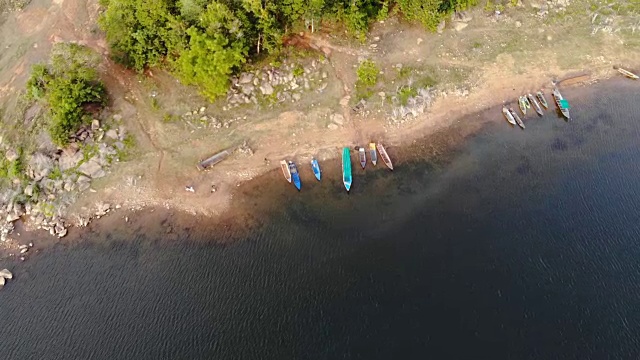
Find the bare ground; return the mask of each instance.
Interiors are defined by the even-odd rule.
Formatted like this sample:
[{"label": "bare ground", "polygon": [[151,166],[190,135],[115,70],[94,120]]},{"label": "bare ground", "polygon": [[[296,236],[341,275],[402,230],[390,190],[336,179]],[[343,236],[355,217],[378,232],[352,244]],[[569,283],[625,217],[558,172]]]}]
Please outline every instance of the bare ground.
[{"label": "bare ground", "polygon": [[[223,102],[208,105],[193,89],[182,86],[162,71],[152,70],[143,78],[109,61],[105,41],[95,23],[99,9],[96,0],[34,0],[24,11],[8,16],[0,30],[0,45],[4,51],[0,56],[0,102],[8,115],[17,105],[19,91],[23,88],[30,65],[45,60],[53,43],[60,41],[74,41],[84,44],[105,55],[101,71],[112,98],[112,111],[122,115],[128,130],[135,134],[138,146],[132,159],[114,167],[110,175],[92,184],[96,191],[85,193],[71,210],[71,216],[91,212],[96,202],[106,202],[130,208],[160,206],[206,215],[220,214],[229,207],[238,184],[277,168],[280,158],[294,159],[305,165],[313,155],[322,161],[336,157],[340,147],[362,144],[372,140],[398,145],[418,139],[451,125],[463,116],[503,103],[512,102],[521,94],[550,86],[550,81],[585,73],[590,81],[615,75],[611,65],[623,64],[631,69],[640,70],[637,54],[640,43],[623,16],[613,18],[613,29],[602,30],[601,22],[594,23],[587,1],[574,0],[563,12],[553,12],[543,18],[537,17],[529,2],[523,8],[510,8],[499,19],[479,7],[470,13],[473,18],[461,32],[448,27],[442,34],[433,34],[394,19],[374,24],[367,44],[359,44],[320,33],[303,35],[303,41],[328,57],[330,66],[330,84],[322,94],[309,92],[301,103],[270,108],[247,107],[233,112],[222,112]],[[399,126],[388,123],[389,110],[375,94],[368,100],[366,114],[357,114],[350,110],[355,100],[355,68],[361,58],[372,58],[383,71],[375,92],[394,93],[400,85],[417,82],[428,76],[437,79],[436,99],[427,112]],[[247,117],[225,130],[197,129],[181,120],[166,122],[162,120],[165,114],[181,114],[205,105],[208,114],[224,117]],[[195,165],[199,159],[246,140],[254,152],[253,157],[237,153],[208,172],[197,172]],[[328,117],[338,112],[346,118],[343,128],[334,131],[327,129]],[[397,63],[410,70],[401,76],[396,67]],[[195,193],[185,192],[186,185],[194,186]],[[150,93],[158,94],[153,105]],[[504,121],[499,113],[495,121]]]}]

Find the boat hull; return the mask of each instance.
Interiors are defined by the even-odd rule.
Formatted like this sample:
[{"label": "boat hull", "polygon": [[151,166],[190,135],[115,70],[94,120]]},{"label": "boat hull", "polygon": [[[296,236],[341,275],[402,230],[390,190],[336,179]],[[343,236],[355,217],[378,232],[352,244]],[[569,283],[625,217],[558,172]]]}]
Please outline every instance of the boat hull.
[{"label": "boat hull", "polygon": [[509,109],[509,110],[518,126],[522,128],[523,129],[525,129],[525,126],[523,122],[515,110],[511,109]]},{"label": "boat hull", "polygon": [[296,188],[296,189],[300,191],[301,189],[301,182],[298,170],[294,162],[290,162],[289,165],[290,170],[292,178],[292,182]]},{"label": "boat hull", "polygon": [[556,87],[553,91],[553,96],[556,104],[560,110],[563,116],[568,120],[570,120],[570,115],[569,108],[563,105],[563,103],[562,103],[564,99],[563,97],[557,88]]},{"label": "boat hull", "polygon": [[526,116],[527,108],[527,107],[525,103],[524,97],[520,96],[518,102],[519,107],[524,116],[525,114]]},{"label": "boat hull", "polygon": [[533,106],[534,109],[539,116],[543,116],[544,115],[541,107],[536,99],[532,94],[528,94],[528,97]]},{"label": "boat hull", "polygon": [[359,150],[359,160],[362,168],[365,169],[366,165],[366,153],[364,149],[364,148],[361,147]]},{"label": "boat hull", "polygon": [[389,156],[384,147],[381,143],[377,143],[379,144],[376,144],[376,147],[380,156],[387,167],[391,170],[393,170],[393,165]]},{"label": "boat hull", "polygon": [[369,146],[369,150],[372,164],[375,166],[377,165],[377,154],[376,150],[375,143],[370,143]]},{"label": "boat hull", "polygon": [[548,109],[548,104],[546,99],[544,95],[541,91],[540,91],[536,93],[536,95],[541,105],[546,109]]},{"label": "boat hull", "polygon": [[349,192],[352,184],[351,163],[350,155],[350,151],[348,147],[343,148],[342,161],[343,183],[347,191]]},{"label": "boat hull", "polygon": [[502,111],[504,116],[508,122],[512,125],[516,125],[516,122],[513,116],[510,112],[506,107],[503,107]]},{"label": "boat hull", "polygon": [[280,160],[281,169],[282,171],[286,181],[290,183],[291,183],[292,179],[291,174],[289,167],[289,166],[286,160],[282,160],[281,162]]},{"label": "boat hull", "polygon": [[318,161],[315,159],[314,158],[311,162],[312,168],[315,176],[318,181],[321,181],[321,173]]}]

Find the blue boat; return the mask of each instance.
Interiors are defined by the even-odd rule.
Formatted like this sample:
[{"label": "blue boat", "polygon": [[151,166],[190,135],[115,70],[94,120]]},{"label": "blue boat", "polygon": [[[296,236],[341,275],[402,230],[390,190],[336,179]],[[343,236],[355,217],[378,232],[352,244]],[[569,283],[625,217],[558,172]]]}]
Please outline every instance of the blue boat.
[{"label": "blue boat", "polygon": [[315,176],[318,181],[322,180],[321,179],[321,171],[318,162],[314,157],[311,162],[312,168]]},{"label": "blue boat", "polygon": [[294,162],[290,161],[289,164],[289,168],[291,173],[292,179],[292,181],[295,187],[299,190],[301,189],[301,182],[299,174],[296,166]]},{"label": "blue boat", "polygon": [[342,160],[343,180],[344,185],[347,191],[350,191],[350,189],[352,182],[352,175],[351,166],[350,151],[348,147],[344,147],[343,150]]}]

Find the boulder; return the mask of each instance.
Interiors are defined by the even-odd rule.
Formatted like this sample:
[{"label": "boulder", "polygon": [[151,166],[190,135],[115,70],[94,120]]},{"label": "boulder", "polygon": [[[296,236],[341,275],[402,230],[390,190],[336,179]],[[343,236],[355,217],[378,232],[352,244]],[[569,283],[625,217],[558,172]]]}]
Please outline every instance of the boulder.
[{"label": "boulder", "polygon": [[111,139],[116,140],[118,139],[118,133],[115,129],[111,129],[106,132],[105,136]]},{"label": "boulder", "polygon": [[87,190],[90,186],[91,179],[89,177],[83,176],[79,176],[77,181],[78,189],[81,192]]},{"label": "boulder", "polygon": [[254,75],[251,73],[242,73],[240,77],[238,82],[241,84],[246,84],[250,83],[253,79]]},{"label": "boulder", "polygon": [[31,184],[30,184],[26,186],[24,190],[24,194],[29,197],[31,197],[33,196],[34,186]]},{"label": "boulder", "polygon": [[91,125],[91,130],[95,132],[96,131],[99,129],[100,129],[100,123],[98,119],[93,119]]},{"label": "boulder", "polygon": [[54,166],[54,161],[49,157],[41,153],[35,153],[29,158],[28,174],[31,178],[37,181],[41,180],[45,177],[53,170]]},{"label": "boulder", "polygon": [[339,125],[343,125],[345,120],[343,115],[339,114],[336,113],[331,116],[331,121]]},{"label": "boulder", "polygon": [[468,23],[462,22],[454,22],[453,27],[456,31],[461,31],[468,26]]},{"label": "boulder", "polygon": [[106,174],[100,165],[97,159],[95,157],[90,160],[84,163],[78,167],[77,171],[93,179],[102,177],[106,175]]},{"label": "boulder", "polygon": [[260,90],[263,95],[269,95],[273,94],[274,90],[271,84],[265,82],[260,86]]},{"label": "boulder", "polygon": [[337,125],[333,123],[330,124],[326,127],[331,130],[336,130],[338,129],[338,125]]},{"label": "boulder", "polygon": [[255,89],[253,85],[249,84],[245,84],[247,85],[242,86],[242,93],[246,95],[251,95],[254,90]]},{"label": "boulder", "polygon": [[6,159],[11,162],[16,160],[20,157],[19,156],[18,152],[14,149],[8,149],[5,154]]},{"label": "boulder", "polygon": [[295,93],[292,95],[292,99],[295,101],[300,101],[301,99],[301,94],[299,93]]},{"label": "boulder", "polygon": [[68,155],[70,154],[66,152],[63,152],[61,157],[59,159],[59,166],[60,170],[65,171],[72,168],[76,166],[83,160],[84,157],[83,152],[79,151],[72,155]]}]

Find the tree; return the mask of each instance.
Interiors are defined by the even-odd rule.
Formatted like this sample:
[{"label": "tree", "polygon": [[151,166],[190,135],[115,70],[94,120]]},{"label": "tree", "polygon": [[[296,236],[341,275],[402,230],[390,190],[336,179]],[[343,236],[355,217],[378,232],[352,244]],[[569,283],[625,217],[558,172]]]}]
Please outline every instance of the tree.
[{"label": "tree", "polygon": [[282,33],[279,25],[276,19],[276,13],[278,9],[272,1],[266,0],[242,0],[243,8],[249,13],[258,21],[255,25],[257,29],[256,49],[256,53],[259,54],[261,49],[271,52],[279,48],[281,44]]},{"label": "tree", "polygon": [[177,60],[175,71],[185,84],[191,84],[199,86],[202,94],[213,101],[217,96],[227,93],[229,75],[243,63],[247,55],[247,47],[244,40],[242,28],[240,22],[226,5],[214,1],[201,16],[198,26],[193,26],[187,30],[189,41],[188,45]]}]

